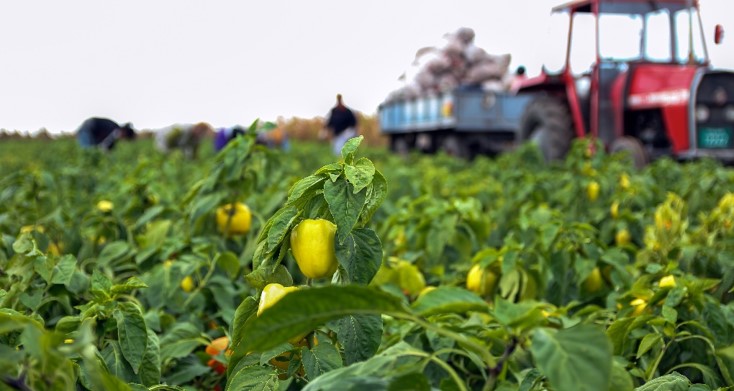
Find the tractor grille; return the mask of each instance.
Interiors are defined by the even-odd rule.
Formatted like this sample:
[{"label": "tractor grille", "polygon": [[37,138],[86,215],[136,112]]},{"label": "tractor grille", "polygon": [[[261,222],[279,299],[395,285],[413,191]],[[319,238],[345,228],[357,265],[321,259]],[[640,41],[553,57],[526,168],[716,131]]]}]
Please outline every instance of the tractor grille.
[{"label": "tractor grille", "polygon": [[734,148],[734,73],[728,72],[711,72],[704,75],[700,82],[696,97],[695,105],[693,114],[695,123],[696,135],[696,145],[701,149],[719,149]]}]

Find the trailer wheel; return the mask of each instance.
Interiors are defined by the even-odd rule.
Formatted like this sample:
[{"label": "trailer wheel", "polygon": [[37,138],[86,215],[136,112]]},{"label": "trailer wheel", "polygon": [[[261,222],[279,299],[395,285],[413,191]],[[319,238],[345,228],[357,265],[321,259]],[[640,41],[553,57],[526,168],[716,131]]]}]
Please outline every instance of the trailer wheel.
[{"label": "trailer wheel", "polygon": [[453,156],[461,158],[469,158],[469,149],[465,141],[460,137],[456,135],[448,135],[442,139],[441,144],[441,150],[447,154]]},{"label": "trailer wheel", "polygon": [[565,105],[555,98],[548,96],[542,96],[534,99],[527,105],[520,121],[519,136],[520,141],[530,141],[536,143],[547,161],[563,159],[569,151],[573,135],[570,115]]},{"label": "trailer wheel", "polygon": [[410,154],[411,146],[407,135],[391,135],[391,150],[397,154],[403,156]]},{"label": "trailer wheel", "polygon": [[624,136],[613,141],[610,147],[610,153],[624,152],[628,153],[628,157],[631,161],[636,169],[642,169],[650,162],[649,155],[638,138]]}]

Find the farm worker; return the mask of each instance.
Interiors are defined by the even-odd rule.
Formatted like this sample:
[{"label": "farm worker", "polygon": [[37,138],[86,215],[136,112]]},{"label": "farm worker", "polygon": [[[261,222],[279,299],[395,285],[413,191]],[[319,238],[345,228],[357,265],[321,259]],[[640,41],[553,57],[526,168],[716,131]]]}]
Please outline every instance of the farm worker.
[{"label": "farm worker", "polygon": [[198,154],[198,148],[203,138],[213,133],[212,127],[208,124],[204,122],[200,122],[195,124],[177,124],[158,130],[155,135],[155,143],[158,149],[165,153],[169,153],[176,149],[180,149],[186,158],[191,159],[195,159]]},{"label": "farm worker", "polygon": [[290,146],[288,138],[286,132],[280,125],[268,131],[259,133],[257,134],[256,143],[267,146],[269,148],[277,148],[281,149],[285,151],[289,150]]},{"label": "farm worker", "polygon": [[77,131],[77,140],[80,146],[84,148],[98,147],[104,150],[111,150],[119,139],[135,139],[135,131],[131,123],[126,123],[121,126],[116,122],[106,118],[93,117],[84,121]]},{"label": "farm worker", "polygon": [[509,89],[511,93],[517,93],[522,85],[523,81],[527,79],[526,72],[526,68],[521,65],[516,70],[515,74],[512,79],[510,85]]},{"label": "farm worker", "polygon": [[214,137],[213,144],[214,142],[214,150],[218,152],[224,148],[227,144],[238,136],[245,133],[245,129],[238,125],[233,126],[235,127],[225,127],[218,129]]},{"label": "farm worker", "polygon": [[331,133],[332,147],[335,155],[340,155],[342,148],[347,141],[357,135],[357,120],[352,110],[343,104],[341,93],[336,95],[337,103],[329,112],[325,127],[327,131]]}]

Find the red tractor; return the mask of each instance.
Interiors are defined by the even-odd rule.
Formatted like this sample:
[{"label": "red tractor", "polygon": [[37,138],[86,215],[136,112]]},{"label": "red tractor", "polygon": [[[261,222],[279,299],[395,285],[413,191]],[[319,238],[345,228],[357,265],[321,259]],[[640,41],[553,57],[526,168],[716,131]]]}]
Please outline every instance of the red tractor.
[{"label": "red tractor", "polygon": [[[574,137],[592,136],[601,140],[610,152],[628,151],[638,167],[644,165],[652,159],[665,155],[680,159],[688,159],[706,156],[729,162],[734,161],[734,73],[711,69],[700,20],[698,0],[577,0],[554,8],[552,18],[564,26],[560,31],[566,38],[565,57],[555,66],[546,64],[540,76],[524,80],[518,95],[534,96],[525,107],[517,131],[518,141],[535,140],[547,159],[559,159],[565,156]],[[723,28],[717,24],[714,40],[718,45],[723,37]]]}]

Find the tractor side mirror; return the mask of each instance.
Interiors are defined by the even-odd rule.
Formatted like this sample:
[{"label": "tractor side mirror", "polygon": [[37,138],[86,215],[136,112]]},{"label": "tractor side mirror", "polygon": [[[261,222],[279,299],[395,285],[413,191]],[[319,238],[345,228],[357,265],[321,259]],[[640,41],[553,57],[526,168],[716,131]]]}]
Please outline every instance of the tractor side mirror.
[{"label": "tractor side mirror", "polygon": [[723,40],[724,34],[724,29],[722,25],[718,23],[715,27],[714,40],[715,44],[721,44]]}]

